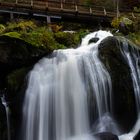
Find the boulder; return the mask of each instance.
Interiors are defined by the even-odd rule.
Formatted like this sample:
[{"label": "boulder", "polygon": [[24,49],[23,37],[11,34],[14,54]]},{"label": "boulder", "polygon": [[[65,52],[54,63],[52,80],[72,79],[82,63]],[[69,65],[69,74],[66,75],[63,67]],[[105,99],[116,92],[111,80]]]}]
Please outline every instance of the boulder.
[{"label": "boulder", "polygon": [[135,136],[134,140],[140,140],[140,130],[136,136]]},{"label": "boulder", "polygon": [[94,135],[97,139],[102,140],[119,140],[117,135],[113,134],[109,132],[100,132],[102,133],[98,133]]},{"label": "boulder", "polygon": [[113,110],[114,117],[121,126],[123,129],[124,127],[126,131],[129,131],[132,127],[136,119],[136,114],[135,99],[132,81],[130,73],[130,69],[128,65],[124,59],[121,53],[120,48],[122,46],[119,46],[120,44],[117,38],[115,37],[108,37],[101,42],[99,48],[99,56],[102,62],[103,62],[110,74],[112,82],[112,102]]},{"label": "boulder", "polygon": [[[3,35],[4,36],[0,36],[0,89],[4,88],[4,87],[8,88],[8,81],[7,76],[12,73],[16,70],[16,72],[20,69],[25,69],[31,67],[41,58],[48,53],[42,49],[38,48],[37,48],[26,42],[25,41],[18,38],[11,37]],[[19,75],[19,72],[18,73]]]}]

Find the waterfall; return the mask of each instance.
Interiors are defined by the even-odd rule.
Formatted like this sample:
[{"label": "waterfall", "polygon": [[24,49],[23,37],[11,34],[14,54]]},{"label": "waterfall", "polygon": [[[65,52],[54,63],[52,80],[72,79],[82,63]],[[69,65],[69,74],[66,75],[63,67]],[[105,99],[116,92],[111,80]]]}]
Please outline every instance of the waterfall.
[{"label": "waterfall", "polygon": [[[52,57],[46,57],[41,60],[36,64],[32,70],[29,75],[28,85],[24,101],[23,110],[23,125],[22,136],[23,140],[90,140],[94,139],[92,135],[92,127],[89,121],[88,98],[92,93],[94,108],[94,119],[98,121],[97,126],[101,124],[104,128],[100,127],[96,128],[96,132],[101,132],[105,130],[114,133],[117,131],[111,128],[115,125],[111,125],[113,120],[107,118],[111,118],[110,114],[111,108],[111,79],[109,74],[104,66],[98,57],[98,46],[103,39],[107,37],[113,35],[109,32],[103,31],[98,31],[88,35],[83,39],[80,47],[76,49],[57,50],[53,52]],[[104,126],[104,116],[108,119],[108,123]],[[92,43],[88,43],[94,38],[99,39]]]},{"label": "waterfall", "polygon": [[139,62],[140,64],[139,56],[140,58],[139,52],[140,51],[136,49],[136,46],[127,40],[128,39],[123,38],[122,45],[118,45],[121,46],[121,51],[126,61],[130,68],[132,80],[133,82],[134,91],[135,95],[135,99],[136,103],[137,111],[138,116],[136,124],[134,126],[130,132],[130,133],[122,135],[121,137],[120,135],[120,140],[133,140],[134,138],[140,130],[140,69]]},{"label": "waterfall", "polygon": [[10,140],[11,140],[11,133],[10,129],[11,131],[10,124],[10,110],[8,104],[9,103],[5,100],[5,96],[4,93],[1,97],[1,99],[2,103],[5,108],[6,113],[7,125],[7,139]]}]

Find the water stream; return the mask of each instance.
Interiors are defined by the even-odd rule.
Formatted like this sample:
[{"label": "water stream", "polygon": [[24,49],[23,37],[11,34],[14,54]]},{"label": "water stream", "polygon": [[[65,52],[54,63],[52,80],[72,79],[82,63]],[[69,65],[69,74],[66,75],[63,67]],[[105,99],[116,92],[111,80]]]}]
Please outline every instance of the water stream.
[{"label": "water stream", "polygon": [[137,50],[135,45],[128,41],[127,39],[123,38],[122,45],[120,45],[121,47],[121,51],[124,57],[130,68],[132,80],[133,82],[134,91],[135,95],[135,98],[137,110],[137,119],[136,123],[132,129],[128,134],[121,135],[119,138],[121,139],[119,140],[133,140],[140,130],[140,67],[139,63],[140,65],[140,59],[139,61],[140,56],[139,54],[139,50]]},{"label": "water stream", "polygon": [[[139,115],[140,111],[140,78],[139,57],[139,53],[134,48],[129,49],[129,45],[128,41],[122,40],[123,44],[120,49],[126,61],[130,67],[136,100],[138,119],[136,123],[131,132],[127,134],[121,135],[118,127],[111,115],[113,109],[112,106],[112,88],[110,75],[100,60],[98,56],[98,47],[101,41],[107,37],[113,35],[109,32],[103,31],[99,31],[90,34],[85,37],[82,41],[81,46],[76,49],[57,50],[53,52],[50,57],[46,57],[41,60],[36,64],[32,70],[29,75],[28,86],[25,97],[23,108],[23,115],[22,136],[23,140],[91,140],[95,140],[93,134],[104,132],[110,132],[119,136],[119,140],[133,140],[135,136],[136,136],[140,129],[140,119]],[[90,125],[89,111],[90,113],[88,96],[92,96],[94,106],[94,110],[92,110],[94,123]],[[95,40],[91,43],[89,43],[93,39]]]},{"label": "water stream", "polygon": [[[80,47],[76,49],[72,49],[60,50],[54,51],[51,57],[44,58],[38,62],[30,73],[29,76],[28,88],[27,88],[24,102],[23,113],[23,127],[22,136],[23,140],[87,140],[91,140],[95,139],[92,135],[92,129],[89,121],[88,104],[88,96],[92,94],[94,99],[93,103],[95,108],[94,113],[95,114],[94,119],[98,121],[97,126],[103,124],[106,118],[111,118],[110,114],[111,108],[111,92],[112,88],[110,75],[98,57],[98,46],[101,41],[105,38],[113,35],[109,32],[103,31],[98,31],[88,35],[83,39]],[[113,119],[109,119],[109,120],[105,127],[106,131],[109,131],[113,133],[118,133],[115,128],[112,124]],[[96,129],[96,133],[104,131],[103,127],[99,127]],[[94,38],[98,38],[98,42],[89,43],[89,41]]]},{"label": "water stream", "polygon": [[7,139],[10,140],[11,140],[11,134],[10,121],[10,109],[7,102],[5,98],[5,97],[4,93],[1,97],[1,99],[2,103],[5,108],[6,113],[7,127]]}]

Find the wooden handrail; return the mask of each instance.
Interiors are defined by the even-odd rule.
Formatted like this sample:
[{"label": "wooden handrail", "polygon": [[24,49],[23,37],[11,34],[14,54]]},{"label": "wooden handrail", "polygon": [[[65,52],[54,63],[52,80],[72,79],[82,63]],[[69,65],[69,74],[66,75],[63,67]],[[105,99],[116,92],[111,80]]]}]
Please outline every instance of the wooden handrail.
[{"label": "wooden handrail", "polygon": [[[55,10],[64,11],[62,10],[69,12],[77,12],[81,13],[90,14],[90,15],[92,14],[96,15],[107,16],[109,13],[111,15],[115,14],[116,11],[114,9],[114,11],[106,9],[106,8],[101,6],[97,6],[96,4],[89,7],[86,6],[81,4],[66,2],[59,1],[49,0],[45,2],[44,1],[30,0],[12,0],[15,2],[10,2],[9,4],[8,0],[0,0],[1,6],[1,7],[3,6],[7,6],[12,7],[16,6],[16,8],[27,8],[31,7],[31,8],[39,10],[43,10],[47,9],[52,10],[52,9]],[[125,9],[125,11],[124,10],[123,8],[122,12],[123,12],[127,11],[125,12],[136,13],[130,9]],[[119,9],[120,11],[122,10],[120,9]]]}]

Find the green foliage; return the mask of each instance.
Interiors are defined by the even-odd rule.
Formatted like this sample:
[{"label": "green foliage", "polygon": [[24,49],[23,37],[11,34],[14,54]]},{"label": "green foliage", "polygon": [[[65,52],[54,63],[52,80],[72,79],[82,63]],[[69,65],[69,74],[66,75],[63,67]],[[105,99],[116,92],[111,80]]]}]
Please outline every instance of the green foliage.
[{"label": "green foliage", "polygon": [[55,33],[54,37],[56,41],[60,44],[62,44],[66,46],[67,47],[72,47],[74,44],[74,37],[72,33],[58,32],[56,33]]},{"label": "green foliage", "polygon": [[133,42],[140,47],[140,32],[136,33],[131,33],[127,36],[128,38],[129,39]]},{"label": "green foliage", "polygon": [[77,47],[81,40],[84,35],[85,37],[85,33],[86,35],[87,33],[83,31],[80,31],[75,33],[63,32],[58,32],[54,34],[54,37],[56,41],[60,44],[62,44],[68,48],[73,48]]},{"label": "green foliage", "polygon": [[16,38],[21,39],[21,34],[17,32],[10,32],[6,33],[3,35],[7,36]]},{"label": "green foliage", "polygon": [[5,27],[3,24],[0,24],[0,34],[4,32],[6,28]]},{"label": "green foliage", "polygon": [[57,42],[55,40],[53,36],[53,32],[51,32],[48,28],[44,27],[39,27],[41,28],[37,27],[39,28],[33,30],[33,31],[27,33],[23,33],[22,36],[23,39],[27,42],[31,44],[36,47],[44,49],[47,49],[49,51],[53,51],[54,49],[58,49],[56,48],[61,46],[57,46]]},{"label": "green foliage", "polygon": [[82,38],[86,36],[86,35],[90,33],[89,30],[82,30],[82,29],[76,33],[78,36],[80,41],[81,39],[82,41]]},{"label": "green foliage", "polygon": [[26,68],[22,68],[17,70],[16,70],[8,75],[7,78],[8,87],[11,89],[16,91],[20,88],[24,81],[24,79],[27,73],[28,69]]},{"label": "green foliage", "polygon": [[33,46],[45,50],[43,51],[51,52],[54,50],[58,49],[73,48],[77,47],[81,40],[85,35],[89,33],[87,30],[81,30],[73,33],[60,31],[58,30],[62,29],[62,25],[60,26],[54,25],[44,26],[38,27],[33,21],[29,21],[21,20],[17,22],[9,22],[5,28],[3,27],[5,26],[0,25],[0,29],[2,30],[2,35],[9,36],[7,37],[17,38],[25,41],[26,42],[27,42]]},{"label": "green foliage", "polygon": [[7,26],[7,31],[21,31],[28,32],[36,28],[37,27],[35,23],[34,22],[29,20],[30,21],[26,21],[22,20],[18,22],[9,22]]},{"label": "green foliage", "polygon": [[121,25],[125,26],[129,31],[130,29],[133,25],[133,21],[128,18],[124,16],[117,18],[115,17],[112,21],[111,23],[112,27],[117,28],[115,29],[120,29],[121,26],[123,26]]}]

